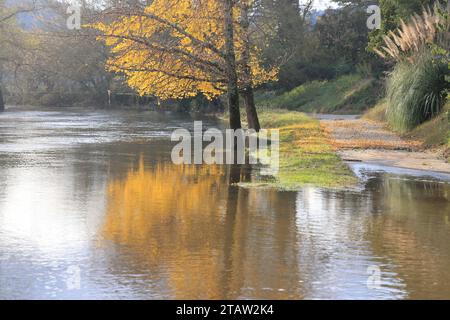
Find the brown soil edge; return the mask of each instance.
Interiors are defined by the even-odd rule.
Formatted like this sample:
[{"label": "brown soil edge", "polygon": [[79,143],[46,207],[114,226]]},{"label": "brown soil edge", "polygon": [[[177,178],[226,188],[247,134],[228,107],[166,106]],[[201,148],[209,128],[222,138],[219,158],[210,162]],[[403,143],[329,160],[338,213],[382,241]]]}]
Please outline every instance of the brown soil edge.
[{"label": "brown soil edge", "polygon": [[422,141],[411,139],[407,139],[393,132],[383,123],[371,120],[363,119],[356,119],[350,120],[346,119],[344,120],[321,120],[321,126],[328,133],[332,144],[336,152],[344,161],[355,162],[361,162],[389,167],[419,170],[429,172],[450,173],[450,164],[446,159],[450,154],[450,150],[444,147],[436,148],[427,148]]}]

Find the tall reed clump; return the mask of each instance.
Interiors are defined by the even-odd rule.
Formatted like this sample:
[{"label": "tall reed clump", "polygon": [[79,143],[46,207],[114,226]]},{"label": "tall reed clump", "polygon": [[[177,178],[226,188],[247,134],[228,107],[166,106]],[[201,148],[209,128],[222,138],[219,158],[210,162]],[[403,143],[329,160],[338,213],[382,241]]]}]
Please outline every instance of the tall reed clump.
[{"label": "tall reed clump", "polygon": [[448,84],[445,79],[448,69],[446,65],[435,60],[429,51],[425,51],[419,55],[414,64],[405,61],[398,63],[388,79],[387,88],[387,100],[388,104],[387,115],[388,120],[393,129],[402,132],[408,131],[420,124],[432,118],[440,113],[445,103]]},{"label": "tall reed clump", "polygon": [[387,118],[393,129],[402,132],[410,130],[440,113],[445,103],[449,86],[446,77],[450,73],[446,61],[447,57],[437,55],[434,48],[440,44],[442,25],[448,25],[448,19],[439,14],[440,7],[436,5],[433,11],[428,8],[424,9],[421,16],[415,15],[408,24],[402,22],[400,28],[384,37],[385,46],[376,52],[384,58],[391,58],[397,63],[387,82]]},{"label": "tall reed clump", "polygon": [[411,22],[405,23],[402,19],[400,28],[394,31],[389,31],[389,33],[383,37],[384,45],[381,50],[375,49],[374,50],[377,54],[383,58],[390,58],[396,61],[408,60],[409,62],[414,63],[414,56],[420,53],[426,45],[434,44],[436,41],[438,36],[439,26],[441,22],[441,18],[438,14],[439,7],[435,6],[433,10],[428,7],[424,8],[421,15],[415,14],[411,17]]}]

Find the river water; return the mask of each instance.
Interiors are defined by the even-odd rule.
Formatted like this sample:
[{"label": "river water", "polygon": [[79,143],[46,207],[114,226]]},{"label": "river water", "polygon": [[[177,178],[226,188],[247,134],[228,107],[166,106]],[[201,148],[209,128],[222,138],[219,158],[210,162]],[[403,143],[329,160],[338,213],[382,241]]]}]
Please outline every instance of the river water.
[{"label": "river water", "polygon": [[[445,175],[429,177],[421,173],[402,170],[387,172],[382,168],[354,165],[355,172],[361,177],[361,186],[354,190],[336,191],[307,187],[298,192],[279,192],[271,190],[249,190],[236,187],[233,182],[251,179],[256,169],[245,166],[175,166],[170,160],[170,133],[177,127],[193,128],[193,119],[149,112],[40,111],[10,110],[0,116],[0,299],[198,299],[450,299],[450,185]],[[214,120],[204,119],[207,126],[219,126]]]}]

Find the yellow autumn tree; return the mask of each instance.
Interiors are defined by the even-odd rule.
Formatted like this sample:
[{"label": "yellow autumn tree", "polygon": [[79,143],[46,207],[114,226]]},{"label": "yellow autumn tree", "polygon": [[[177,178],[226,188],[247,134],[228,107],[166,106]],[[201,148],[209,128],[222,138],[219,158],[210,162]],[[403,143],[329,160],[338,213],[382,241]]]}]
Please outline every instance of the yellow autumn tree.
[{"label": "yellow autumn tree", "polygon": [[[155,0],[152,4],[141,10],[112,10],[107,13],[114,16],[111,23],[99,22],[92,26],[101,32],[100,38],[111,48],[111,55],[107,66],[110,71],[122,73],[126,76],[128,85],[142,95],[153,95],[163,99],[191,97],[201,93],[210,98],[220,95],[228,91],[229,97],[234,75],[238,89],[245,98],[250,127],[259,129],[259,124],[254,106],[252,88],[263,83],[276,79],[278,71],[276,67],[268,69],[263,68],[260,53],[256,47],[251,45],[248,16],[252,1],[246,0],[238,1],[238,5],[234,5],[234,0]],[[230,106],[230,117],[236,116],[236,106]],[[232,127],[241,127],[234,118],[230,123]],[[237,104],[236,97],[229,98],[229,104]],[[227,23],[227,11],[230,19],[232,23]]]}]

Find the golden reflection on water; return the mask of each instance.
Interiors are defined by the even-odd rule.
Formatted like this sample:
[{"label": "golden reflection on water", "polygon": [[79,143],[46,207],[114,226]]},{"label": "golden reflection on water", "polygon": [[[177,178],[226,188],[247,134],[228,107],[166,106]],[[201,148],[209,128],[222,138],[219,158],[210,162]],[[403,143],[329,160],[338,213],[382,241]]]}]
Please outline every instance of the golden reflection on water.
[{"label": "golden reflection on water", "polygon": [[[307,188],[298,193],[286,193],[267,190],[245,190],[232,184],[249,178],[248,167],[204,166],[178,166],[168,163],[147,165],[142,157],[137,168],[130,168],[123,178],[110,180],[107,189],[107,206],[104,224],[101,230],[102,240],[124,247],[132,252],[131,258],[149,273],[152,281],[164,281],[169,296],[178,299],[206,298],[211,299],[263,298],[279,299],[367,297],[394,298],[450,297],[449,276],[447,270],[450,263],[449,245],[450,235],[448,225],[442,225],[449,213],[448,188],[441,184],[416,182],[390,178],[376,179],[366,185],[365,196],[350,192],[336,192]],[[366,287],[367,275],[366,268],[373,265],[381,266],[383,275],[383,290],[371,291]],[[416,198],[419,193],[426,201]]]},{"label": "golden reflection on water", "polygon": [[[240,189],[228,183],[246,175],[242,167],[228,169],[223,166],[177,166],[170,164],[159,164],[147,170],[142,159],[138,169],[130,169],[125,179],[111,181],[108,186],[107,212],[102,232],[103,238],[136,251],[136,258],[158,270],[164,269],[170,290],[174,298],[238,298],[242,295],[252,297],[300,298],[291,288],[292,276],[296,278],[295,265],[295,237],[287,219],[277,220],[273,209],[284,206],[283,213],[295,217],[294,208],[289,208],[276,192],[259,192]],[[253,219],[260,219],[259,224],[252,224]],[[285,277],[290,272],[291,276]]]}]

